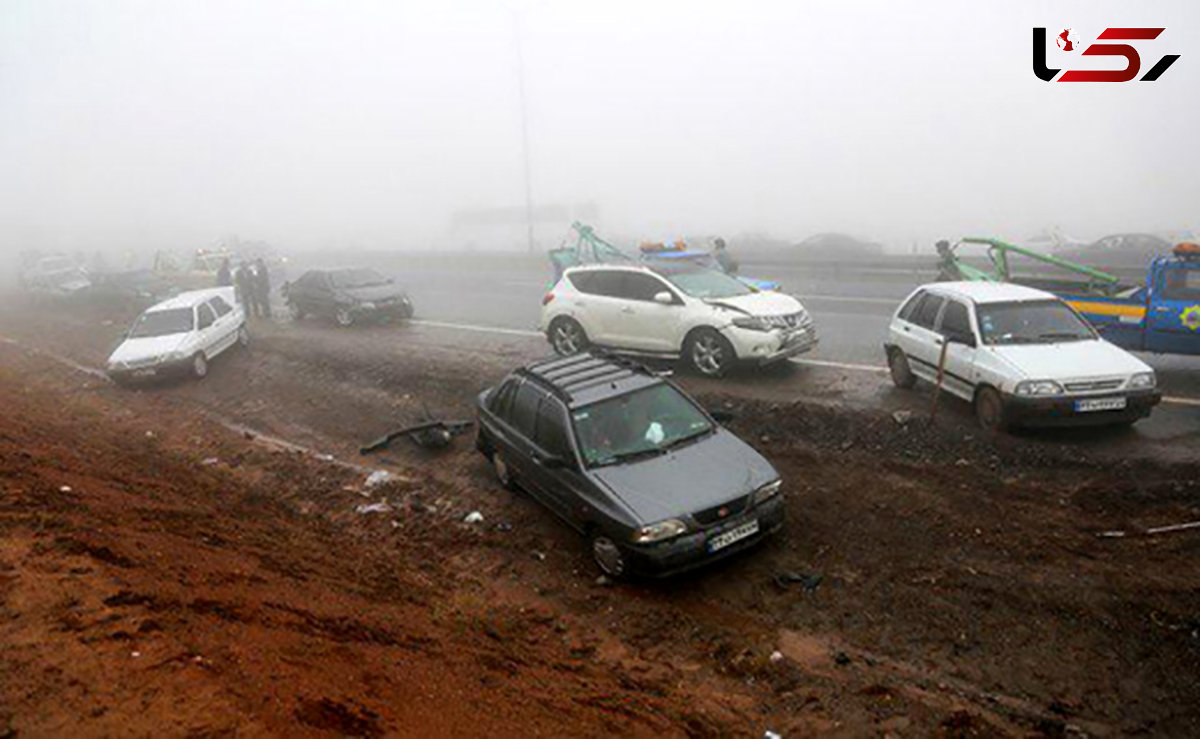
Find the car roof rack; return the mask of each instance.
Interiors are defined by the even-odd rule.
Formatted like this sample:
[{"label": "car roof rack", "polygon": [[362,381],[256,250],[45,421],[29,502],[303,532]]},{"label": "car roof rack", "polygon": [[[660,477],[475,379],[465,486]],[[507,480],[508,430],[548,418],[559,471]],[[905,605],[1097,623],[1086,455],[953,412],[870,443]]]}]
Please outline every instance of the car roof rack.
[{"label": "car roof rack", "polygon": [[568,404],[572,402],[579,393],[606,384],[612,384],[615,390],[618,382],[637,376],[657,378],[645,365],[635,360],[598,348],[592,348],[585,352],[538,361],[522,368],[520,373],[533,379]]}]

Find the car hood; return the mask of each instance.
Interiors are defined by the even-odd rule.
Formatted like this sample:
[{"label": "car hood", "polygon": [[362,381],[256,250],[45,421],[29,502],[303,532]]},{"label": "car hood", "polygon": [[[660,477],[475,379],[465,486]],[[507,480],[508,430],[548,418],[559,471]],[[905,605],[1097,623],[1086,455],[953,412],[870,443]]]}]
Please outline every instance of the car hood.
[{"label": "car hood", "polygon": [[156,358],[177,350],[184,343],[189,333],[176,333],[162,336],[126,339],[112,354],[109,358],[109,363],[120,362],[132,362]]},{"label": "car hood", "polygon": [[746,295],[729,298],[706,300],[711,305],[727,307],[739,312],[754,316],[772,316],[793,314],[803,309],[802,304],[795,298],[779,292],[771,291],[761,291]]},{"label": "car hood", "polygon": [[1061,379],[1097,376],[1128,375],[1133,373],[1150,371],[1150,367],[1140,360],[1122,349],[1104,340],[1090,340],[1049,344],[996,346],[991,348],[997,355],[1031,379]]},{"label": "car hood", "polygon": [[391,298],[400,298],[405,296],[404,291],[395,284],[385,284],[351,288],[341,288],[340,292],[349,297],[362,301],[376,301]]},{"label": "car hood", "polygon": [[626,464],[595,468],[592,474],[626,504],[643,525],[682,516],[718,505],[748,494],[779,476],[770,463],[751,447],[726,430],[719,428],[715,433],[699,441],[679,448],[667,454]]}]

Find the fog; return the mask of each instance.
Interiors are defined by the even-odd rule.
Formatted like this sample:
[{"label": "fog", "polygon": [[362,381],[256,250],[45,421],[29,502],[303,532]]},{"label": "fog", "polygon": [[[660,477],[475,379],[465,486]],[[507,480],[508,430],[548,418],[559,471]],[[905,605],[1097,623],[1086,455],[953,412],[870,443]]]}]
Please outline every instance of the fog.
[{"label": "fog", "polygon": [[[1088,239],[1115,231],[1185,229],[1195,225],[1200,189],[1195,121],[1200,120],[1200,7],[1195,3],[1062,2],[1058,3],[636,1],[511,3],[465,0],[438,2],[67,2],[2,0],[0,9],[0,247],[2,251],[197,248],[232,233],[294,249],[520,248],[520,229],[465,230],[452,225],[455,212],[525,206],[516,37],[523,51],[531,180],[535,205],[589,205],[603,230],[638,236],[760,233],[795,241],[818,231],[847,231],[899,248],[969,231],[1021,238],[1051,225]],[[1138,43],[1144,71],[1165,53],[1183,56],[1157,83],[1045,84],[1031,73],[1031,29],[1072,27],[1086,44],[1106,26],[1166,26],[1159,40]],[[1061,52],[1049,44],[1050,67],[1112,67],[1112,63]],[[543,248],[567,227],[566,221],[538,226]]]}]

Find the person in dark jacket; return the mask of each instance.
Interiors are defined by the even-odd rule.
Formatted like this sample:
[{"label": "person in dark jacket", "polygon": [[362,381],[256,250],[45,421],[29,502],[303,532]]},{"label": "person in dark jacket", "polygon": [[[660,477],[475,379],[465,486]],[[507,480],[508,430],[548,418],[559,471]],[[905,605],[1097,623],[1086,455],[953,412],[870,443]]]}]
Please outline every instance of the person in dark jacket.
[{"label": "person in dark jacket", "polygon": [[253,294],[258,316],[271,318],[270,300],[270,277],[263,258],[258,258],[254,264]]},{"label": "person in dark jacket", "polygon": [[252,273],[249,265],[244,263],[239,265],[234,274],[234,280],[236,287],[236,293],[238,302],[242,304],[244,310],[248,318],[254,315],[254,302],[253,297],[254,281]]},{"label": "person in dark jacket", "polygon": [[225,257],[222,261],[216,273],[216,283],[218,287],[227,287],[233,285],[233,279],[229,259]]},{"label": "person in dark jacket", "polygon": [[714,242],[713,256],[720,267],[726,274],[735,275],[738,273],[739,266],[736,260],[728,253],[725,242],[723,238],[717,237]]}]

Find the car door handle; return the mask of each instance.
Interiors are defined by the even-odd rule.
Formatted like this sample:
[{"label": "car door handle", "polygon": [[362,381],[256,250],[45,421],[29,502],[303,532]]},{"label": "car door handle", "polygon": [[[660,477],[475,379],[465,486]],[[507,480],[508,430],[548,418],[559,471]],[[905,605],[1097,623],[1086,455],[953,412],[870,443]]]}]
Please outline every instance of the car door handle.
[{"label": "car door handle", "polygon": [[621,313],[632,314],[636,311],[631,307],[625,307],[621,308]]},{"label": "car door handle", "polygon": [[910,332],[910,328],[907,326],[903,326],[902,329],[905,333],[909,333]]}]

